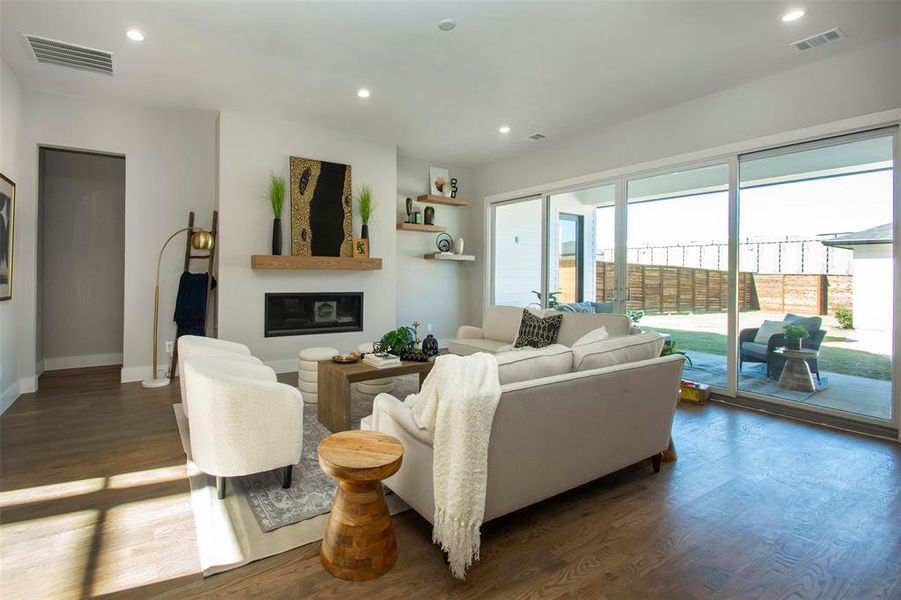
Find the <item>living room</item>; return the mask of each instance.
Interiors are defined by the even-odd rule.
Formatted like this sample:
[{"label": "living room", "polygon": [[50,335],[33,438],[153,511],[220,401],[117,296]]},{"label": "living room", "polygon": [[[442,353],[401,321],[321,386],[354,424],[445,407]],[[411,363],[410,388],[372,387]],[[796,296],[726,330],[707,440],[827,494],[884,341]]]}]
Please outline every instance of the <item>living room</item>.
[{"label": "living room", "polygon": [[267,595],[686,597],[898,597],[899,558],[901,283],[899,263],[901,72],[901,2],[229,2],[2,2],[0,94],[0,588],[4,597]]}]

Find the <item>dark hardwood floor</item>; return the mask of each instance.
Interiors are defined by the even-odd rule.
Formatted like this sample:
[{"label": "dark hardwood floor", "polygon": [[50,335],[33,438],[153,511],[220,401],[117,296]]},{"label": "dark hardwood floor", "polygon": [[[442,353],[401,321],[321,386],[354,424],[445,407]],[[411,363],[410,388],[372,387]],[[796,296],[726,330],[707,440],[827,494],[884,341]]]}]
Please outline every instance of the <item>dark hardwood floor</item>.
[{"label": "dark hardwood floor", "polygon": [[647,461],[483,526],[481,557],[464,582],[453,581],[431,541],[429,524],[411,510],[395,517],[400,557],[394,570],[376,581],[353,584],[333,578],[319,566],[318,542],[208,579],[201,578],[184,459],[171,406],[178,399],[178,385],[153,391],[118,383],[118,369],[98,368],[42,376],[39,393],[22,396],[0,419],[0,595],[4,598],[83,597],[101,595],[184,597],[200,596],[416,598],[420,597],[753,598],[901,598],[901,446],[722,405],[678,407],[674,435],[680,458],[655,475]]}]

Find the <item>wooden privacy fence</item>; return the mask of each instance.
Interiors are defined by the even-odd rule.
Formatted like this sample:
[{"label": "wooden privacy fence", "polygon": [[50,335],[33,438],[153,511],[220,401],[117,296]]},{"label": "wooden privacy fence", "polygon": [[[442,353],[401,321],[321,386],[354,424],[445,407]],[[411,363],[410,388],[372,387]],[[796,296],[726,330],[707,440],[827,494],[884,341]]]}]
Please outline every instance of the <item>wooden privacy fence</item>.
[{"label": "wooden privacy fence", "polygon": [[[726,271],[710,269],[656,265],[628,264],[627,276],[630,292],[627,307],[633,310],[643,310],[650,313],[721,312],[727,311],[728,295],[728,276]],[[739,310],[760,310],[779,313],[788,312],[803,314],[833,314],[837,305],[851,305],[853,277],[849,275],[822,275],[818,274],[774,275],[740,272],[738,276]],[[612,299],[615,282],[615,268],[612,262],[596,262],[596,297],[599,301]],[[561,261],[561,271],[568,271],[570,266]],[[574,278],[560,277],[563,282]]]}]

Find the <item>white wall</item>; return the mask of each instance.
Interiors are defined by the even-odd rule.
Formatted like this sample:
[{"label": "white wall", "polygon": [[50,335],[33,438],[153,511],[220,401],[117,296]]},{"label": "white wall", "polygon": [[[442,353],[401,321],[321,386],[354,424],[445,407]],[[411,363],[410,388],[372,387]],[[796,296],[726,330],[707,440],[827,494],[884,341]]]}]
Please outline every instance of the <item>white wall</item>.
[{"label": "white wall", "polygon": [[[309,122],[285,121],[241,113],[221,112],[219,118],[219,208],[220,212],[219,273],[220,296],[218,319],[219,337],[248,344],[254,354],[281,372],[297,369],[297,352],[304,347],[329,346],[344,351],[353,351],[360,342],[377,340],[383,333],[396,326],[396,298],[395,277],[397,270],[395,220],[395,196],[397,188],[396,148],[392,143],[363,139],[348,131],[330,130]],[[382,271],[255,271],[250,268],[251,254],[270,254],[272,213],[264,194],[270,172],[275,171],[287,176],[290,155],[351,164],[354,193],[366,182],[372,186],[376,208],[370,224],[372,255],[383,259]],[[264,338],[264,293],[269,292],[340,292],[361,290],[364,294],[364,332]],[[290,252],[290,205],[288,197],[283,217],[285,254]],[[355,208],[354,235],[359,237],[360,225]]]},{"label": "white wall", "polygon": [[[18,363],[18,324],[25,311],[21,288],[26,277],[22,264],[20,249],[27,244],[26,236],[20,235],[22,228],[19,218],[22,202],[21,187],[17,187],[15,226],[14,234],[12,299],[0,302],[0,413],[10,406],[20,393],[33,391],[35,383],[34,378],[26,379]],[[0,172],[17,184],[22,182],[23,168],[20,152],[20,146],[23,93],[14,74],[5,61],[0,60]]]},{"label": "white wall", "polygon": [[39,279],[38,323],[40,351],[46,370],[121,364],[122,357],[124,310],[125,160],[121,157],[45,149],[41,155]]},{"label": "white wall", "polygon": [[[17,236],[20,242],[16,263],[18,299],[22,308],[19,320],[19,341],[20,373],[26,377],[40,372],[40,365],[36,363],[36,267],[38,146],[52,146],[126,155],[125,244],[123,381],[141,380],[150,374],[153,294],[157,256],[163,243],[171,233],[186,225],[188,212],[196,211],[198,225],[209,225],[214,204],[215,176],[215,112],[150,109],[26,91],[26,111],[20,148],[23,162],[17,209]],[[178,280],[182,270],[184,242],[180,240],[171,243],[164,258],[161,273],[159,367],[166,365],[163,341],[174,339],[175,328],[172,317]]]},{"label": "white wall", "polygon": [[[422,258],[427,253],[437,252],[436,234],[410,231],[397,231],[397,274],[396,283],[398,324],[408,325],[415,320],[420,322],[420,337],[426,336],[428,323],[432,325],[432,333],[440,339],[453,337],[461,324],[475,324],[476,315],[471,302],[474,282],[478,280],[480,271],[477,265],[484,260],[477,241],[480,237],[480,228],[476,224],[481,211],[475,195],[476,189],[473,169],[437,162],[397,156],[397,208],[396,221],[401,222],[406,218],[405,201],[407,197],[414,198],[414,211],[423,211],[427,205],[436,209],[436,224],[447,227],[447,233],[456,239],[462,237],[464,241],[464,253],[476,255],[476,262],[433,261]],[[441,166],[449,169],[450,176],[458,179],[458,197],[471,203],[471,207],[457,207],[421,204],[415,201],[418,196],[429,192],[429,166]]]}]

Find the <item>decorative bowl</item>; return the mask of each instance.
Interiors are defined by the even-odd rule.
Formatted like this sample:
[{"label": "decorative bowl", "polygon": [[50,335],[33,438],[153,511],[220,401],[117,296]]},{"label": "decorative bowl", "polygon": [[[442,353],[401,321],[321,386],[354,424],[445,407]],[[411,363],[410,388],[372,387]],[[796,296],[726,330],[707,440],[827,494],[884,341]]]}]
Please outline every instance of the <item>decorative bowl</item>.
[{"label": "decorative bowl", "polygon": [[332,358],[333,362],[345,364],[352,363],[356,362],[360,360],[360,354],[354,352],[347,354],[338,354]]}]

